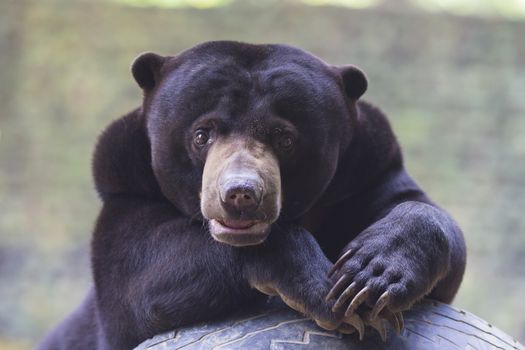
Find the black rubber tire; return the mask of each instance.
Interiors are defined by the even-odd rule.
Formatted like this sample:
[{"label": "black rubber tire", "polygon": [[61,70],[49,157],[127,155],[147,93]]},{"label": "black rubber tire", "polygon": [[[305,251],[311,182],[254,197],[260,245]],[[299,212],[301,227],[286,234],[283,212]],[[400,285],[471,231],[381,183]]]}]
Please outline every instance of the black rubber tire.
[{"label": "black rubber tire", "polygon": [[522,345],[500,330],[474,315],[447,305],[429,300],[424,300],[404,314],[405,327],[399,336],[389,329],[387,341],[383,343],[373,330],[367,329],[367,335],[363,341],[359,341],[355,335],[344,336],[338,333],[326,331],[316,326],[315,323],[280,303],[273,302],[260,309],[222,321],[183,328],[157,336],[139,345],[135,350],[173,350],[177,349],[194,350],[212,350],[229,349],[255,350],[259,349],[285,350],[300,349],[360,350],[391,349],[395,350],[408,349],[438,350],[449,349],[514,349],[525,350]]}]

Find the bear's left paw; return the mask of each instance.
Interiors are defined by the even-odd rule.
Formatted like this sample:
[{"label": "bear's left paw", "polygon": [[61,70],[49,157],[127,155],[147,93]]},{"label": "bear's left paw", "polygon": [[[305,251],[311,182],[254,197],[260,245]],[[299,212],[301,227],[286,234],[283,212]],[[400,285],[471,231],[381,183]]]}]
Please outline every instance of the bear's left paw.
[{"label": "bear's left paw", "polygon": [[[364,332],[365,324],[358,315],[353,315],[345,318],[339,317],[331,311],[331,303],[326,303],[322,298],[322,294],[317,298],[315,293],[309,293],[309,297],[293,297],[294,293],[279,291],[269,284],[260,284],[252,283],[252,286],[261,292],[267,295],[274,296],[278,295],[289,307],[309,317],[320,327],[331,332],[335,330],[345,334],[351,334],[357,331],[361,337]],[[329,286],[325,289],[329,291]]]},{"label": "bear's left paw", "polygon": [[[404,327],[403,315],[401,311],[406,310],[411,302],[407,302],[410,298],[407,292],[413,284],[406,275],[410,275],[409,271],[402,271],[390,264],[384,263],[389,260],[379,254],[365,254],[366,248],[355,254],[361,249],[352,249],[343,254],[333,267],[329,273],[329,277],[336,276],[337,280],[326,296],[326,301],[333,301],[332,311],[336,314],[344,314],[343,319],[360,318],[365,326],[369,326],[377,331],[384,342],[387,336],[385,321],[389,323],[398,335]],[[364,333],[359,332],[360,338],[363,339]]]}]

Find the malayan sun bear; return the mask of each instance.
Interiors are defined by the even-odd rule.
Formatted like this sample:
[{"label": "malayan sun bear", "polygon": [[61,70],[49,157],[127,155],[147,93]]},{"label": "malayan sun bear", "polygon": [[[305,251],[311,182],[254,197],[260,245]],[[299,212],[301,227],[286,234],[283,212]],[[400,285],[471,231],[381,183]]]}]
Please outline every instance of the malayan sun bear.
[{"label": "malayan sun bear", "polygon": [[364,336],[366,328],[373,328],[384,338],[386,324],[399,331],[403,326],[402,312],[426,295],[443,302],[451,302],[460,284],[465,267],[465,247],[461,231],[447,213],[432,202],[405,171],[400,148],[384,114],[378,108],[359,99],[368,87],[364,73],[353,65],[333,66],[302,50],[286,45],[255,45],[224,41],[202,43],[175,56],[162,56],[152,53],[141,54],[132,64],[132,74],[144,93],[143,105],[112,123],[100,136],[93,160],[94,181],[103,204],[92,238],[92,266],[94,285],[83,304],[42,342],[40,349],[93,349],[128,350],[157,333],[198,322],[220,318],[277,294],[286,304],[313,319],[321,328]]}]

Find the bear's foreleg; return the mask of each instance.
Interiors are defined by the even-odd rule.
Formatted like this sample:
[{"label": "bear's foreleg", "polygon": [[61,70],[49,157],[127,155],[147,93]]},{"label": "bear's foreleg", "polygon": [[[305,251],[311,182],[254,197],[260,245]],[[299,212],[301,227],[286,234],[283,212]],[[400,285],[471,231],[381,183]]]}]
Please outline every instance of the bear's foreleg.
[{"label": "bear's foreleg", "polygon": [[325,297],[332,285],[328,273],[333,264],[328,260],[311,234],[303,228],[276,224],[266,242],[258,246],[243,248],[245,256],[245,266],[243,272],[251,286],[265,294],[272,295],[279,295],[284,302],[294,309],[310,317],[321,327],[328,330],[337,330],[344,333],[353,333],[357,330],[358,334],[363,335],[365,325],[357,315],[351,315],[346,317],[341,313],[332,313],[333,302],[326,302]]},{"label": "bear's foreleg", "polygon": [[263,296],[251,288],[242,275],[242,261],[235,248],[215,241],[210,236],[204,224],[178,214],[173,206],[159,202],[123,198],[106,200],[97,224],[93,246],[93,262],[98,320],[100,327],[101,344],[106,344],[103,348],[112,350],[131,349],[142,341],[164,331],[205,320],[221,317],[252,304],[255,299],[263,300]]},{"label": "bear's foreleg", "polygon": [[461,232],[448,214],[433,205],[417,201],[406,201],[397,205],[385,216],[364,230],[346,246],[341,257],[335,264],[331,272],[336,282],[327,296],[327,300],[335,300],[333,312],[343,312],[346,317],[359,314],[378,330],[382,337],[386,335],[382,318],[402,324],[401,311],[407,310],[415,302],[428,295],[444,302],[450,302],[458,288],[464,268],[464,245]]}]

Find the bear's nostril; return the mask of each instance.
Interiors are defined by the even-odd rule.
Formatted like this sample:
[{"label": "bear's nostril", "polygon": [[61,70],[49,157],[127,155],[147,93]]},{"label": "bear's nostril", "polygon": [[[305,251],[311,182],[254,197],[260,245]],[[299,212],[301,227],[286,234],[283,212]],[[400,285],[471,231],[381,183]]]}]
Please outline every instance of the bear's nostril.
[{"label": "bear's nostril", "polygon": [[256,187],[244,182],[240,184],[238,183],[230,183],[225,186],[221,196],[223,198],[222,203],[225,209],[231,209],[239,211],[247,212],[256,210],[259,204],[262,195],[263,194],[256,190]]}]

